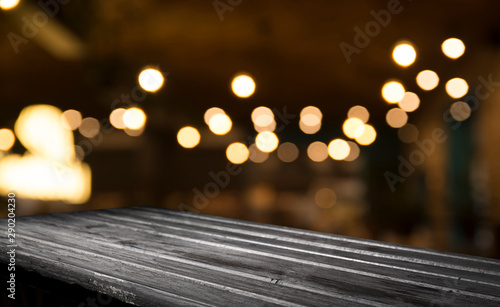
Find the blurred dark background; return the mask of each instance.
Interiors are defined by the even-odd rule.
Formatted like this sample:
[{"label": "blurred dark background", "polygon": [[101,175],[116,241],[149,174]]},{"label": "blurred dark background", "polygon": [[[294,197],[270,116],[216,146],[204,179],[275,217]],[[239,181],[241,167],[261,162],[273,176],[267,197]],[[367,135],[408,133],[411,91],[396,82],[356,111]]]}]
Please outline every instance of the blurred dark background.
[{"label": "blurred dark background", "polygon": [[[76,109],[84,116],[106,121],[114,108],[136,106],[144,110],[148,119],[142,134],[134,137],[117,128],[103,129],[97,137],[87,138],[75,129],[74,140],[80,147],[75,154],[92,170],[92,195],[84,204],[71,204],[56,200],[37,200],[17,194],[16,215],[24,215],[130,206],[150,205],[397,243],[497,258],[500,254],[500,92],[495,82],[500,82],[500,3],[496,1],[244,1],[126,1],[122,0],[41,2],[22,0],[16,8],[0,12],[0,128],[12,129],[22,109],[33,104],[51,104],[61,110]],[[226,148],[232,141],[251,145],[256,134],[250,115],[259,105],[289,114],[276,133],[281,142],[292,142],[299,150],[299,158],[289,163],[281,161],[274,150],[263,164],[246,160],[238,174],[224,177],[228,163]],[[308,145],[318,140],[327,144],[334,138],[347,139],[341,128],[349,109],[355,105],[365,106],[370,112],[369,124],[377,130],[377,139],[369,146],[360,146],[360,156],[353,161],[333,161],[313,162],[307,155]],[[420,97],[420,107],[409,115],[408,122],[418,128],[418,141],[403,142],[397,130],[386,123],[386,112],[393,107],[381,97],[381,87],[389,79],[397,79]],[[445,81],[458,76],[469,82],[469,94],[479,99],[465,121],[454,121],[447,113],[454,101],[445,91]],[[401,157],[407,160],[421,148],[416,143],[430,140],[435,129],[443,129],[446,140],[440,143],[433,142],[433,148],[407,177],[401,174]],[[137,99],[138,74],[146,67],[155,67],[164,74],[165,82],[161,89]],[[220,136],[211,133],[204,121],[204,112],[211,107],[221,107],[230,117],[234,126],[228,134]],[[317,106],[323,114],[321,130],[314,134],[305,134],[299,128],[299,112],[308,105]],[[356,48],[356,27],[365,33],[367,25],[376,21],[372,12],[389,11],[388,6],[398,8],[385,26],[378,23],[365,46]],[[231,92],[231,79],[240,72],[251,75],[256,84],[256,92],[245,100]],[[411,42],[417,53],[416,61],[408,67],[397,66],[391,55],[396,44],[403,40]],[[175,136],[183,126],[195,126],[201,133],[201,143],[193,149],[181,148]],[[445,57],[440,45],[450,37],[460,38],[466,46],[465,54],[456,60]],[[432,91],[422,91],[415,81],[416,74],[429,68],[439,74],[440,84]],[[23,154],[27,149],[16,139],[14,146],[0,154],[0,160],[11,154]],[[4,189],[1,216],[7,216],[8,178],[0,182]],[[357,49],[347,60],[340,43],[346,43]],[[387,182],[387,171],[396,176],[393,185]],[[214,178],[227,178],[228,185],[218,183]],[[475,90],[482,84],[481,94]]]}]

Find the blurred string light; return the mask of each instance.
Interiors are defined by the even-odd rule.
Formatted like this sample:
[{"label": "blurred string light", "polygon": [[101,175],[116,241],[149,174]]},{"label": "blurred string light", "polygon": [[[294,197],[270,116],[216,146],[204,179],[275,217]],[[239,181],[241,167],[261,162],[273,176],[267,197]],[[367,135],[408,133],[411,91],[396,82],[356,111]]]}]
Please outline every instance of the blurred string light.
[{"label": "blurred string light", "polygon": [[343,160],[348,161],[352,161],[356,160],[359,156],[360,154],[360,150],[359,146],[355,143],[351,141],[347,141],[348,144],[350,148],[349,155]]},{"label": "blurred string light", "polygon": [[299,154],[299,150],[295,144],[288,142],[286,142],[281,144],[278,148],[277,153],[278,157],[281,161],[289,163],[294,161],[298,158]]},{"label": "blurred string light", "polygon": [[366,146],[372,144],[376,139],[377,134],[376,131],[373,126],[366,124],[358,128],[355,134],[356,135],[355,139],[358,144]]},{"label": "blurred string light", "polygon": [[249,158],[252,162],[257,163],[261,163],[265,162],[268,158],[269,157],[269,153],[261,152],[263,151],[259,150],[255,143],[249,146]]},{"label": "blurred string light", "polygon": [[327,159],[328,155],[328,148],[326,144],[322,142],[318,141],[317,141],[310,144],[307,149],[307,154],[310,159],[315,162],[322,162]]},{"label": "blurred string light", "polygon": [[209,128],[214,134],[219,135],[224,135],[228,133],[231,130],[232,126],[232,122],[230,118],[227,114],[223,113],[217,113],[211,117],[208,124]]},{"label": "blurred string light", "polygon": [[14,131],[22,145],[28,150],[23,155],[13,154],[6,155],[0,162],[0,193],[7,193],[11,190],[15,190],[20,197],[50,201],[64,201],[69,203],[80,204],[85,202],[89,199],[91,192],[91,172],[88,165],[79,161],[76,157],[73,137],[73,133],[62,126],[61,121],[62,112],[58,108],[47,105],[35,105],[24,108],[14,126]]},{"label": "blurred string light", "polygon": [[15,142],[15,136],[12,130],[11,129],[7,129],[3,128],[5,129],[0,129],[0,151],[9,151],[13,146]]},{"label": "blurred string light", "polygon": [[187,148],[193,148],[197,146],[199,144],[200,140],[200,134],[196,128],[188,126],[187,126],[180,129],[177,134],[177,138],[178,142],[182,147]]},{"label": "blurred string light", "polygon": [[340,139],[334,139],[329,143],[328,148],[328,153],[332,159],[337,160],[343,160],[349,155],[350,151],[350,147],[348,143],[344,140]]},{"label": "blurred string light", "polygon": [[415,125],[407,123],[407,124],[398,129],[398,136],[401,141],[405,143],[411,143],[415,142],[418,138],[419,132],[418,128]]},{"label": "blurred string light", "polygon": [[349,109],[347,117],[350,118],[356,118],[360,119],[363,123],[367,123],[369,119],[370,115],[368,110],[365,107],[357,105],[355,106],[354,106]]},{"label": "blurred string light", "polygon": [[135,107],[133,107],[126,110],[123,115],[123,122],[126,128],[133,130],[140,130],[144,127],[146,123],[147,117],[143,110],[139,108]]},{"label": "blurred string light", "polygon": [[334,206],[337,200],[337,196],[335,192],[331,189],[327,188],[320,188],[315,194],[315,202],[318,207],[326,209]]},{"label": "blurred string light", "polygon": [[300,114],[299,127],[304,133],[309,134],[314,134],[320,130],[323,115],[319,108],[312,106],[308,106],[303,108]]},{"label": "blurred string light", "polygon": [[207,125],[209,125],[210,120],[214,115],[219,114],[225,114],[225,111],[222,109],[217,107],[213,107],[208,109],[207,109],[204,114],[204,120]]},{"label": "blurred string light", "polygon": [[457,121],[464,121],[470,117],[472,111],[470,106],[466,102],[460,101],[453,103],[450,108],[450,113],[453,118]]},{"label": "blurred string light", "polygon": [[399,102],[403,97],[405,93],[405,89],[403,85],[398,81],[389,81],[384,84],[382,88],[382,96],[385,101],[391,104],[394,104]]},{"label": "blurred string light", "polygon": [[267,131],[265,131],[260,133],[256,136],[255,143],[258,149],[264,152],[268,153],[273,151],[277,148],[279,144],[279,140],[277,136],[273,132]]},{"label": "blurred string light", "polygon": [[126,128],[125,124],[123,120],[124,113],[126,112],[126,109],[122,108],[116,108],[118,109],[114,109],[110,114],[110,116],[109,117],[111,125],[117,129],[124,129]]},{"label": "blurred string light", "polygon": [[14,8],[19,4],[20,0],[0,0],[0,8],[4,10],[9,10]]},{"label": "blurred string light", "polygon": [[254,109],[251,114],[251,118],[254,125],[254,127],[257,132],[270,131],[274,131],[276,127],[276,124],[274,116],[272,110],[267,107],[262,106]]},{"label": "blurred string light", "polygon": [[450,97],[455,98],[460,98],[466,95],[468,91],[469,87],[467,83],[464,79],[460,78],[455,78],[451,79],[447,82],[445,87],[447,92]]},{"label": "blurred string light", "polygon": [[249,151],[245,144],[238,142],[236,142],[229,145],[226,150],[226,155],[229,161],[234,164],[241,164],[245,162],[249,157]]},{"label": "blurred string light", "polygon": [[438,86],[439,82],[439,77],[436,72],[435,72],[431,70],[423,70],[417,74],[416,81],[419,87],[423,90],[428,91],[432,90]]},{"label": "blurred string light", "polygon": [[455,38],[449,38],[442,43],[441,47],[444,54],[448,57],[452,59],[456,59],[460,57],[464,54],[465,50],[465,46],[463,42],[459,39]]},{"label": "blurred string light", "polygon": [[419,106],[420,104],[420,100],[417,94],[416,94],[412,92],[406,92],[403,97],[398,103],[399,107],[403,110],[407,112],[412,112],[416,110]]},{"label": "blurred string light", "polygon": [[414,48],[411,44],[407,43],[401,43],[396,46],[393,51],[392,56],[394,61],[399,65],[403,67],[407,67],[414,63],[414,62],[416,58],[416,52]]},{"label": "blurred string light", "polygon": [[130,136],[134,137],[138,137],[142,135],[145,129],[145,126],[140,127],[142,128],[136,129],[131,129],[126,127],[124,130],[125,133]]},{"label": "blurred string light", "polygon": [[78,128],[80,134],[87,138],[91,138],[96,137],[100,130],[100,124],[98,120],[92,117],[87,117],[82,120],[81,123]]},{"label": "blurred string light", "polygon": [[386,117],[386,121],[390,127],[395,128],[399,128],[403,126],[407,123],[408,117],[407,113],[403,110],[399,108],[392,108],[387,112]]},{"label": "blurred string light", "polygon": [[64,128],[70,130],[76,130],[80,125],[82,121],[82,116],[80,112],[76,110],[71,109],[63,112],[61,116],[61,123]]},{"label": "blurred string light", "polygon": [[138,81],[141,88],[148,92],[155,92],[157,91],[163,86],[164,82],[164,78],[162,74],[159,70],[153,68],[149,68],[142,71],[141,71],[138,77]]},{"label": "blurred string light", "polygon": [[[350,138],[354,139],[356,136],[356,132],[360,130],[357,129],[364,126],[364,124],[362,120],[358,118],[354,117],[345,120],[343,125],[342,128],[345,135]],[[362,133],[362,130],[359,132],[357,133]]]},{"label": "blurred string light", "polygon": [[233,78],[231,85],[232,90],[235,95],[241,98],[247,98],[254,94],[256,87],[256,85],[253,79],[248,75],[242,74]]}]

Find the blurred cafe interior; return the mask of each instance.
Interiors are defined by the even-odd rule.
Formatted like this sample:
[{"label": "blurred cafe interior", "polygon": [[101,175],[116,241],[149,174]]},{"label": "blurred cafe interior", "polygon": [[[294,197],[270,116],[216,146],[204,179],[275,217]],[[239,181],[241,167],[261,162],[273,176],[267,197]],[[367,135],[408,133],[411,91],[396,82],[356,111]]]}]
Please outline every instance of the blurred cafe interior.
[{"label": "blurred cafe interior", "polygon": [[140,1],[110,0],[0,0],[0,183],[1,217],[7,217],[7,193],[16,192],[17,216],[135,206],[153,206],[395,243],[495,258],[500,257],[500,2],[484,0],[451,1],[371,0],[337,1],[158,0]]}]

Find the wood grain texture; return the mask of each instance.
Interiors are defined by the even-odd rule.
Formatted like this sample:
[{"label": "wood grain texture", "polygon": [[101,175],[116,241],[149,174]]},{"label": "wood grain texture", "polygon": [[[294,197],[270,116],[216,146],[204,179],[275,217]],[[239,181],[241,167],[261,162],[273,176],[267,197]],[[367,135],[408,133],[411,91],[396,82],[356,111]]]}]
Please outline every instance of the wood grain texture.
[{"label": "wood grain texture", "polygon": [[[110,295],[120,300],[140,306],[417,306],[500,306],[500,261],[334,235],[151,207],[125,208],[22,217],[16,219],[17,253],[17,266],[68,283],[75,283],[89,289]],[[0,246],[0,261],[7,262],[6,243]],[[7,223],[5,219],[0,222],[0,228],[6,237]]]}]

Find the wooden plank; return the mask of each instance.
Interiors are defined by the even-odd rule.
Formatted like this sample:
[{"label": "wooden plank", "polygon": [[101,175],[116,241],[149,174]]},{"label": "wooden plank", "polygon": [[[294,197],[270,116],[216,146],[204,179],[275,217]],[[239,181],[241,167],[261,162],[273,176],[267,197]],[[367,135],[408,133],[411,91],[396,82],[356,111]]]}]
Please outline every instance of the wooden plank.
[{"label": "wooden plank", "polygon": [[[18,245],[16,258],[18,266],[67,283],[76,283],[86,288],[110,295],[120,300],[141,306],[221,306],[225,305],[260,306],[384,306],[391,305],[420,306],[500,306],[500,261],[496,260],[435,251],[315,232],[150,207],[125,208],[23,217],[17,219],[16,229]],[[0,247],[0,260],[7,261],[6,245]],[[7,225],[5,220],[0,223],[0,228],[5,234]]]}]

